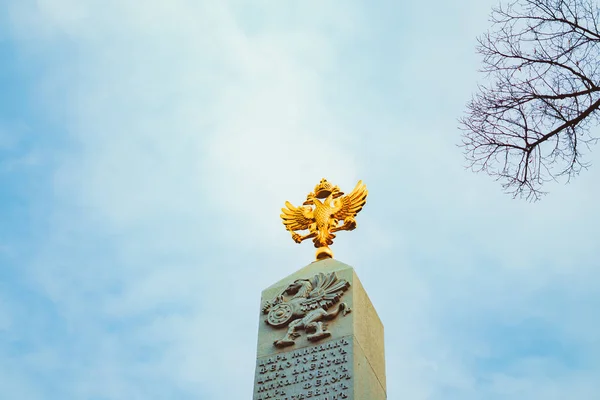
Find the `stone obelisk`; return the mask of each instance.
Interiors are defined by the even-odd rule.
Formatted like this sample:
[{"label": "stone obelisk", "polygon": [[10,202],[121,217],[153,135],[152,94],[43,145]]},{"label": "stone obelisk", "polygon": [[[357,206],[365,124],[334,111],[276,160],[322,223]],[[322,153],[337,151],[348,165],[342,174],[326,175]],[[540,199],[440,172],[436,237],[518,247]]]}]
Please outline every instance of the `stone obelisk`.
[{"label": "stone obelisk", "polygon": [[[346,195],[323,179],[308,196],[303,206],[295,207],[287,201],[281,217],[296,243],[312,237],[317,251],[317,260],[262,291],[253,400],[386,400],[386,390],[383,325],[352,267],[335,260],[329,247],[337,231],[354,229],[356,225],[354,218],[366,202],[367,188],[360,182],[350,194]],[[303,237],[294,231],[307,229],[309,233]]]}]

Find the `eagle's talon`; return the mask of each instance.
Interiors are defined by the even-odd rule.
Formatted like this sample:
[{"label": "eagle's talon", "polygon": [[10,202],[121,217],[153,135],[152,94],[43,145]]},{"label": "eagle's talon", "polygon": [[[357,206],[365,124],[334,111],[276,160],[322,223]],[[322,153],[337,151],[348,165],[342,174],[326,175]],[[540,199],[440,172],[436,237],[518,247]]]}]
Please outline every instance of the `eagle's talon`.
[{"label": "eagle's talon", "polygon": [[352,218],[347,218],[344,222],[344,227],[345,229],[350,231],[355,229],[357,225],[356,221]]},{"label": "eagle's talon", "polygon": [[297,243],[301,243],[302,239],[301,235],[298,235],[300,234],[294,232],[293,234],[292,232],[292,237],[295,242]]}]

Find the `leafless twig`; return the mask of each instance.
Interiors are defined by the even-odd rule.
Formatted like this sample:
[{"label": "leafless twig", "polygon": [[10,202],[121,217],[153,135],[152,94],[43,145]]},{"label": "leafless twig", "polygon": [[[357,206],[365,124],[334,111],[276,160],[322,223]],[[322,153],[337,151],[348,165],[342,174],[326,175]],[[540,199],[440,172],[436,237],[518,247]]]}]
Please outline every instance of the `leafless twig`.
[{"label": "leafless twig", "polygon": [[583,155],[598,138],[590,134],[590,127],[598,123],[600,104],[600,9],[595,0],[518,0],[492,10],[492,30],[480,37],[477,50],[483,57],[483,70],[489,79],[489,83],[480,86],[478,92],[467,105],[467,114],[459,121],[463,133],[463,148],[471,169],[485,172],[501,181],[504,189],[515,197],[519,196],[536,201],[544,193],[541,189],[544,182],[565,176],[567,181],[589,165],[583,161]]}]

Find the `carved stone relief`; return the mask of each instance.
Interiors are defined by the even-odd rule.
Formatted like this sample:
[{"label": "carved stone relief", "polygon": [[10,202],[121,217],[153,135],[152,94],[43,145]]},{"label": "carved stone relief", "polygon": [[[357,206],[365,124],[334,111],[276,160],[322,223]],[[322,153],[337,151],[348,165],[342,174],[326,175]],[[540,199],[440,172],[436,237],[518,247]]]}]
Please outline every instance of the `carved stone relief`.
[{"label": "carved stone relief", "polygon": [[[301,335],[300,331],[306,331],[308,341],[316,342],[332,335],[327,329],[326,321],[334,320],[341,312],[344,316],[351,311],[345,302],[340,302],[343,293],[350,287],[350,283],[343,279],[339,279],[334,272],[326,274],[320,273],[309,279],[298,279],[286,287],[283,292],[271,300],[265,302],[262,308],[262,312],[267,315],[265,322],[272,327],[276,329],[287,327],[287,332],[283,338],[275,341],[274,346],[281,348],[294,345],[297,338]],[[337,304],[336,308],[331,311],[326,311]]]}]

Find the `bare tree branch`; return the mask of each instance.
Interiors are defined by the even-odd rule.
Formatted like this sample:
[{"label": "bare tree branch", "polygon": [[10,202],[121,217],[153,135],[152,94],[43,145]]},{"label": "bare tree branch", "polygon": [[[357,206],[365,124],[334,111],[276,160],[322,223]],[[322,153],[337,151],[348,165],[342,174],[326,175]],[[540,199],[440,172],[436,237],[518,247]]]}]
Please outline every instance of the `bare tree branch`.
[{"label": "bare tree branch", "polygon": [[492,29],[479,38],[477,50],[483,57],[483,71],[489,80],[486,85],[480,85],[479,90],[467,105],[466,115],[460,119],[460,127],[463,131],[462,143],[469,166],[475,171],[483,171],[501,181],[504,189],[515,197],[520,196],[537,201],[543,193],[541,189],[545,182],[563,177],[568,181],[588,165],[582,160],[585,150],[598,139],[590,134],[590,127],[598,123],[600,114],[600,8],[594,0],[513,0],[506,5],[493,9],[491,17]]}]

